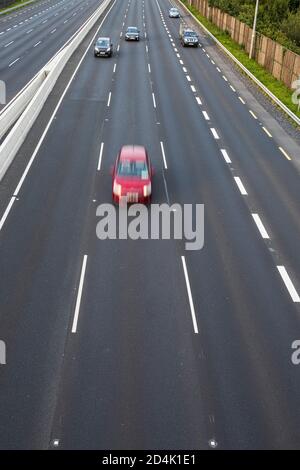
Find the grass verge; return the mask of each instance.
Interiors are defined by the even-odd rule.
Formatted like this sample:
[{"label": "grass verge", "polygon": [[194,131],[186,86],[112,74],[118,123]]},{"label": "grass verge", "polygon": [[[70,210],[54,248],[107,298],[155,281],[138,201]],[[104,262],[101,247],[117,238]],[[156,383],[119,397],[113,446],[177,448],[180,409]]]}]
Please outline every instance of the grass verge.
[{"label": "grass verge", "polygon": [[293,91],[286,87],[284,83],[275,78],[259,64],[248,56],[244,49],[229,36],[229,34],[221,30],[206,18],[201,15],[197,9],[193,6],[188,5],[187,0],[180,0],[203,25],[228,49],[252,74],[259,80],[281,101],[296,115],[300,118],[300,110],[298,110],[298,106],[292,102],[292,97]]},{"label": "grass verge", "polygon": [[[0,13],[8,9],[19,6],[20,8],[30,0],[18,0],[13,3],[5,7],[1,8],[0,9]],[[11,12],[9,11],[8,10],[6,14],[8,14]]]}]

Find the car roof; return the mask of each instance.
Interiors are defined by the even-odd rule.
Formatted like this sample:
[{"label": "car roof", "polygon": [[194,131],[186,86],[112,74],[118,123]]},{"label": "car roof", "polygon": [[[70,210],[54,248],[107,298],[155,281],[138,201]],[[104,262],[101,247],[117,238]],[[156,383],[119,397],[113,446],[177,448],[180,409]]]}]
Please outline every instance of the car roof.
[{"label": "car roof", "polygon": [[127,29],[139,29],[135,26],[128,26]]},{"label": "car roof", "polygon": [[108,37],[98,37],[97,41],[102,41],[103,40],[108,41],[111,39]]},{"label": "car roof", "polygon": [[121,148],[120,155],[120,160],[146,160],[146,150],[143,146],[135,145],[126,145]]}]

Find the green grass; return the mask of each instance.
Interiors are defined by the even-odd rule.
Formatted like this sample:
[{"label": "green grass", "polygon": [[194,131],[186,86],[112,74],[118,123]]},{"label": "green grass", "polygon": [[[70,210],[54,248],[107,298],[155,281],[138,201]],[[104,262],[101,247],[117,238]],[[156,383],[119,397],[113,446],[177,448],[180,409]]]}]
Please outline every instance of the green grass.
[{"label": "green grass", "polygon": [[[23,5],[22,4],[27,2],[28,1],[30,0],[18,0],[13,3],[5,7],[1,8],[0,7],[0,12],[5,11],[3,10],[9,9],[16,6],[20,6],[20,9]],[[7,14],[11,13],[8,10]]]},{"label": "green grass", "polygon": [[253,59],[249,59],[248,55],[243,48],[237,43],[225,32],[220,29],[206,18],[202,16],[196,8],[188,5],[186,0],[180,0],[191,12],[235,57],[259,80],[281,101],[295,114],[300,118],[300,112],[295,104],[292,103],[292,98],[293,90],[291,90],[282,82],[273,77],[272,74],[267,71]]}]

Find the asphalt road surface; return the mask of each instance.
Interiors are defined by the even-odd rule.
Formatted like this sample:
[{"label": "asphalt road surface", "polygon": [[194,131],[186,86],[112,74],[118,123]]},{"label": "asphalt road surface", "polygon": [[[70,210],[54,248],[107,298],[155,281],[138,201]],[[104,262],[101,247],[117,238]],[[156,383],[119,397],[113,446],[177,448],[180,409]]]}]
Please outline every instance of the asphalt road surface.
[{"label": "asphalt road surface", "polygon": [[[95,35],[111,36],[116,51],[111,59],[94,59],[92,34],[81,46],[60,78],[42,112],[1,185],[0,242],[0,337],[7,345],[7,365],[0,365],[0,448],[5,449],[44,449],[57,447],[63,449],[209,449],[213,440],[220,449],[300,448],[300,366],[292,364],[292,342],[300,338],[300,287],[299,148],[255,98],[209,40],[201,33],[201,48],[183,48],[178,39],[179,20],[168,18],[169,0],[115,0]],[[96,235],[97,205],[111,202],[111,169],[120,146],[130,143],[146,145],[154,167],[153,203],[205,204],[205,241],[202,250],[186,252],[184,240],[99,240]],[[17,39],[31,55],[34,66],[26,69],[27,76],[37,69],[46,56],[32,50],[34,41],[49,35],[50,28],[59,27],[59,36],[49,40],[49,58],[72,30],[60,30],[64,20],[84,2],[66,1],[55,5],[62,12],[55,18],[48,12],[35,18],[37,24],[44,18],[52,22],[24,44],[24,28]],[[140,43],[124,42],[126,26],[138,26],[141,31]],[[5,70],[11,58],[2,47],[8,37],[0,37]],[[10,69],[16,88],[21,86],[16,69]],[[71,74],[80,58],[84,57],[72,80]]]},{"label": "asphalt road surface", "polygon": [[6,101],[9,102],[27,83],[52,57],[80,27],[84,22],[102,2],[98,0],[40,0],[0,17],[0,79],[5,82],[7,94]]}]

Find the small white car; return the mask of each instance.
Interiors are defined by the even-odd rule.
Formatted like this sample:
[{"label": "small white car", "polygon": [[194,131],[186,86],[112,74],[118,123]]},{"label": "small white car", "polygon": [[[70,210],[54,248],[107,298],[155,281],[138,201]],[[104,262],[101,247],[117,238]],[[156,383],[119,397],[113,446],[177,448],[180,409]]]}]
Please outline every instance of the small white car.
[{"label": "small white car", "polygon": [[173,9],[172,7],[169,11],[169,17],[172,18],[180,18],[180,14],[178,10],[178,9],[173,7]]}]

